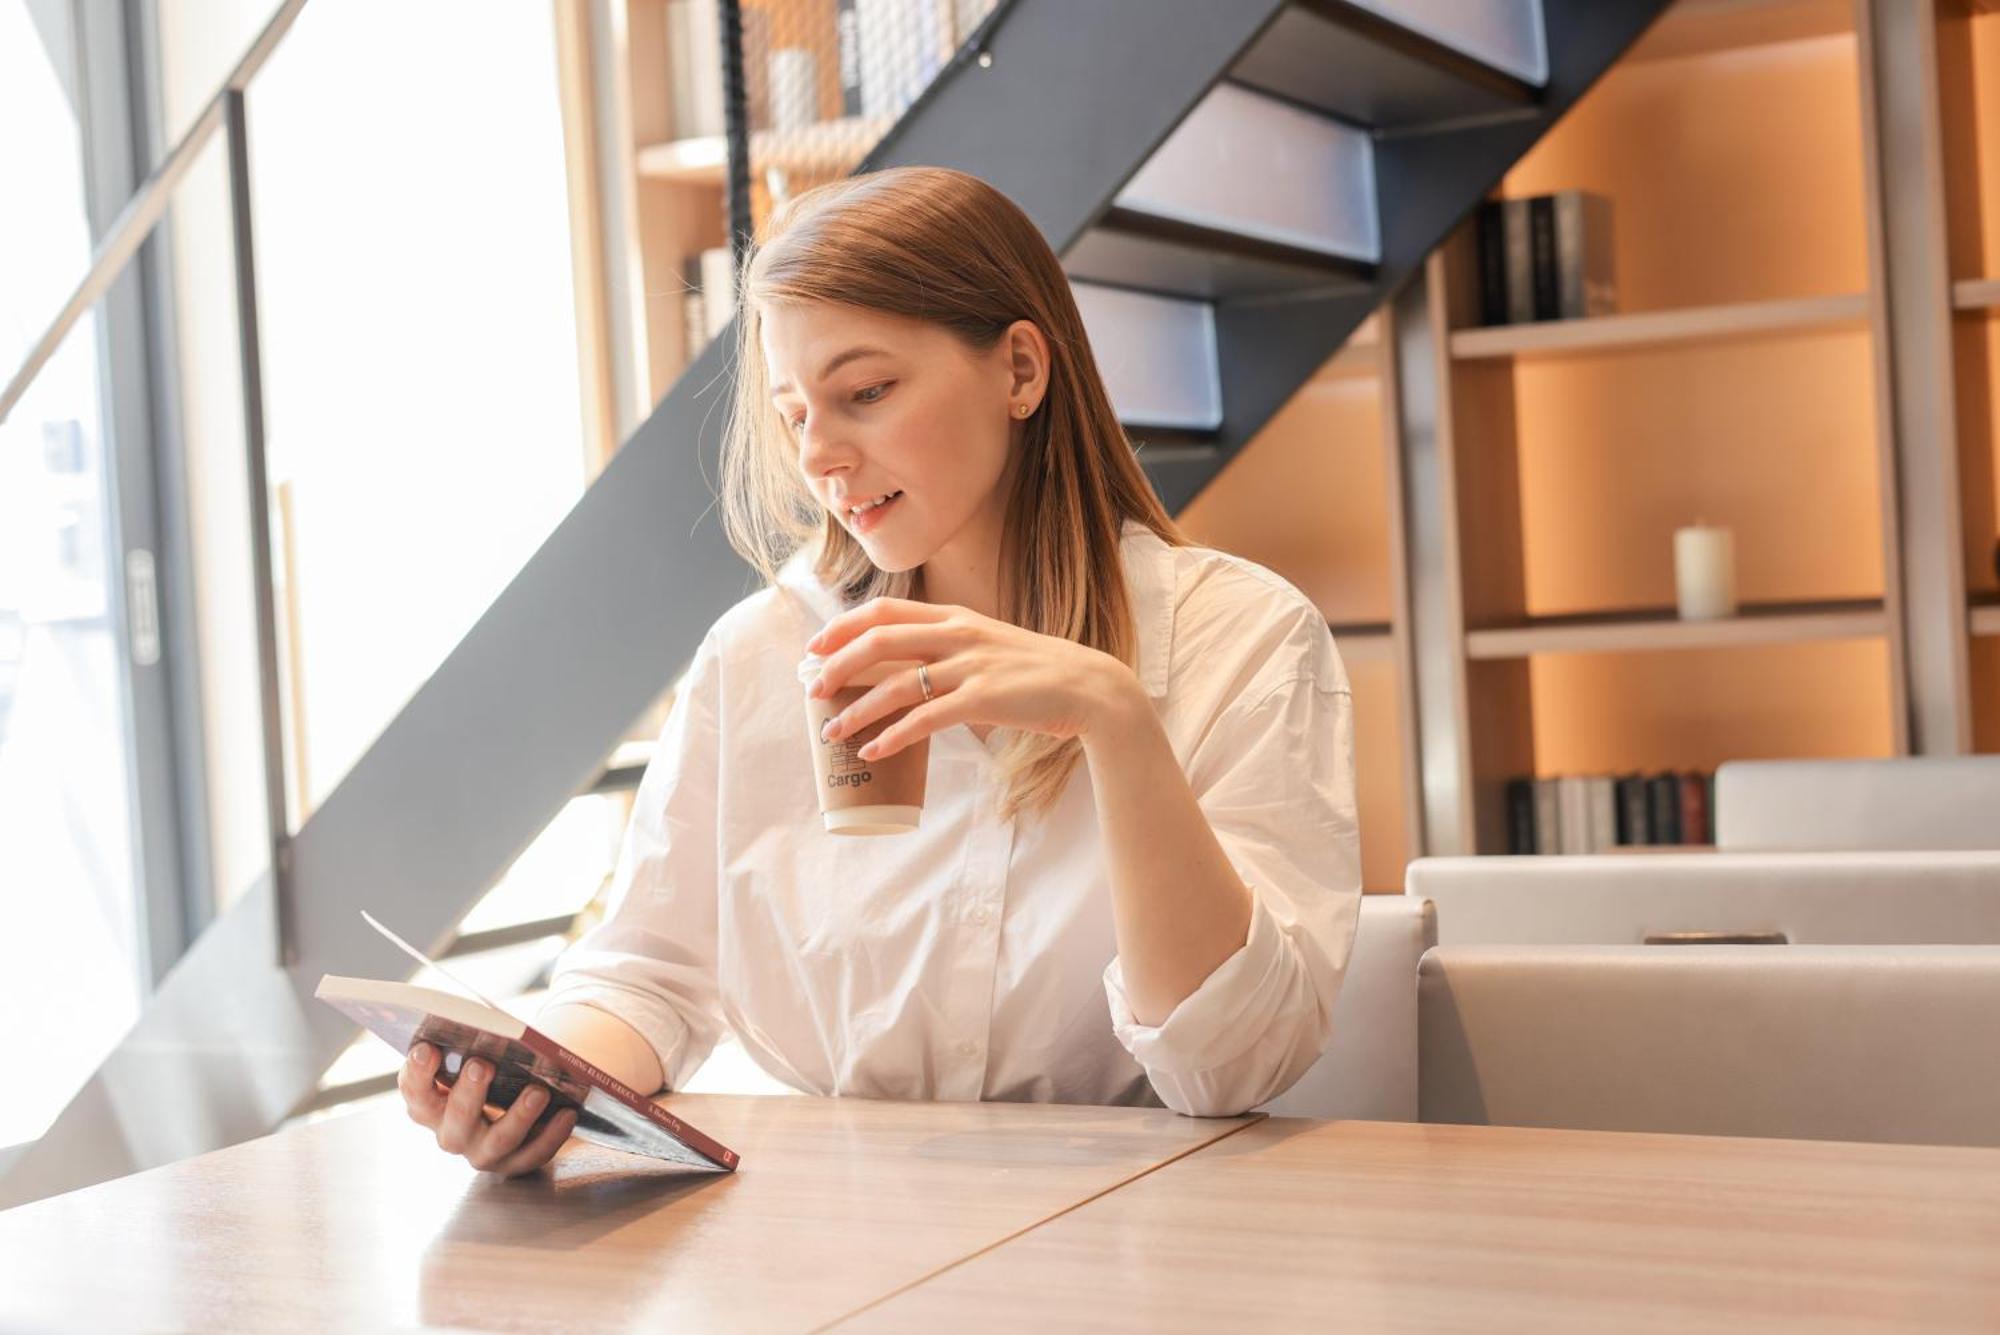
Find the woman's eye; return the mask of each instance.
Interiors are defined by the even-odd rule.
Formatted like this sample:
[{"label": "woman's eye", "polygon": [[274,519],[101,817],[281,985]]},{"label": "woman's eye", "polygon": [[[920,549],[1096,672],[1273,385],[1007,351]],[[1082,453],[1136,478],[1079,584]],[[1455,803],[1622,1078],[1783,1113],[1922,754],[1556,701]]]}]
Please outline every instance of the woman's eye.
[{"label": "woman's eye", "polygon": [[[866,403],[880,402],[880,394],[885,394],[893,382],[885,382],[878,385],[866,387],[856,392],[855,398],[860,401]],[[878,397],[863,398],[867,395],[875,395]]]}]

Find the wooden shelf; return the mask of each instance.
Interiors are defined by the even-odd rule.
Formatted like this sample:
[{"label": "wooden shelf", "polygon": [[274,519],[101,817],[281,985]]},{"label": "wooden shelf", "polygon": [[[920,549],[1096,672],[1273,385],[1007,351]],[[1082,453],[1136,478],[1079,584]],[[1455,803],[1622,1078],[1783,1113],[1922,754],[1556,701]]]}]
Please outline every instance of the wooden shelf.
[{"label": "wooden shelf", "polygon": [[1462,360],[1638,348],[1685,342],[1710,341],[1790,331],[1865,325],[1868,316],[1867,299],[1863,294],[1840,295],[1464,329],[1452,332],[1449,345],[1453,359]]},{"label": "wooden shelf", "polygon": [[1537,654],[1611,652],[1718,648],[1863,638],[1887,634],[1887,618],[1880,599],[1745,605],[1735,617],[1705,621],[1681,621],[1672,608],[1535,617],[1519,624],[1469,630],[1466,637],[1467,657],[1477,660],[1511,660]]},{"label": "wooden shelf", "polygon": [[[822,122],[798,130],[754,132],[750,144],[752,162],[759,168],[804,169],[830,175],[848,174],[893,124],[887,118],[849,118]],[[726,140],[720,135],[645,145],[637,154],[638,172],[645,178],[684,184],[720,187],[725,183],[727,164]]]},{"label": "wooden shelf", "polygon": [[2000,309],[2000,277],[1987,279],[1961,280],[1953,285],[1953,304],[1959,311],[1989,311]]},{"label": "wooden shelf", "polygon": [[1851,8],[1846,0],[1681,0],[1667,9],[1626,56],[1627,61],[1642,61],[1677,58],[1809,39],[1852,32]]},{"label": "wooden shelf", "polygon": [[1989,635],[2000,636],[2000,595],[1990,594],[1974,595],[1969,614],[1969,630],[1974,635]]}]

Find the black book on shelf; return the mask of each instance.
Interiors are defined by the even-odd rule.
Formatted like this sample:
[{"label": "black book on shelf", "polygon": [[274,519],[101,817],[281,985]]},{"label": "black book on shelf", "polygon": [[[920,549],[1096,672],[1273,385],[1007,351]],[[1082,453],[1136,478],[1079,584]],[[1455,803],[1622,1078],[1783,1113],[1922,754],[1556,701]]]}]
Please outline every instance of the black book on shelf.
[{"label": "black book on shelf", "polygon": [[1504,271],[1508,323],[1528,323],[1535,319],[1533,255],[1530,234],[1530,201],[1526,199],[1508,199],[1501,202],[1503,243],[1505,258]]},{"label": "black book on shelf", "polygon": [[1514,855],[1533,854],[1537,851],[1535,832],[1535,798],[1532,778],[1517,778],[1507,782],[1506,791],[1509,853]]},{"label": "black book on shelf", "polygon": [[1481,204],[1478,213],[1477,238],[1480,284],[1480,318],[1483,326],[1505,325],[1509,320],[1507,281],[1507,262],[1504,207],[1501,201],[1489,200]]},{"label": "black book on shelf", "polygon": [[1558,319],[1562,317],[1555,200],[1550,194],[1531,199],[1529,209],[1534,320],[1541,321]]},{"label": "black book on shelf", "polygon": [[1617,776],[1615,787],[1617,818],[1617,843],[1621,846],[1645,845],[1653,842],[1651,837],[1646,782],[1643,776],[1636,772]]},{"label": "black book on shelf", "polygon": [[836,0],[835,21],[839,85],[841,90],[843,116],[859,117],[863,110],[861,67],[861,30],[858,0]]},{"label": "black book on shelf", "polygon": [[1671,772],[1664,772],[1646,779],[1651,843],[1661,845],[1673,845],[1681,843],[1681,798],[1679,790],[1680,778]]}]

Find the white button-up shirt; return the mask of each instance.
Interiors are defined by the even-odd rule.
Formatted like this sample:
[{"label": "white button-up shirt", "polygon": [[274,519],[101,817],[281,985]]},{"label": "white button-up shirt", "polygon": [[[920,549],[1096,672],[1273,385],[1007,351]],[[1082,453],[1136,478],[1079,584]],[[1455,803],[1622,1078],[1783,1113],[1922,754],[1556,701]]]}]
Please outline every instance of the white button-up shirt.
[{"label": "white button-up shirt", "polygon": [[1156,1027],[1138,1023],[1127,1001],[1112,918],[1112,887],[1086,760],[1053,808],[1003,821],[995,748],[958,725],[932,736],[926,799],[918,831],[871,838],[828,833],[820,822],[799,666],[806,641],[842,606],[797,558],[774,587],[744,599],[715,623],[689,667],[638,791],[604,919],[559,958],[547,1005],[587,1004],[621,1017],[655,1047],[669,1089],[682,1087],[727,1029],[761,1068],[804,1093],[910,1100],[997,1100],[1158,1105],[1202,1116],[1236,1115],[1280,1094],[1310,1067],[1330,1039],[1330,1015],[1354,936],[1360,889],[1349,682],[1322,615],[1296,588],[1253,562],[1205,548],[1172,546],[1128,521],[1121,547],[1138,635],[1137,672],[1213,832],[1254,899],[1247,941]]}]

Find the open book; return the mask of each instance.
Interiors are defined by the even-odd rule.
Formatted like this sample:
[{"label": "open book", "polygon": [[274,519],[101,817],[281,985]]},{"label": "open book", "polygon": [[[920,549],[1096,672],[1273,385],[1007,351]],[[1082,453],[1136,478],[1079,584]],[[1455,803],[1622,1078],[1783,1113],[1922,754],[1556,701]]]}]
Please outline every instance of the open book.
[{"label": "open book", "polygon": [[[548,1088],[552,1097],[536,1122],[536,1131],[564,1109],[578,1110],[573,1135],[586,1141],[711,1171],[735,1171],[738,1155],[547,1036],[490,1003],[408,983],[324,975],[314,994],[404,1053],[419,1040],[443,1053],[437,1078],[451,1085],[470,1057],[489,1062],[494,1073],[484,1102],[504,1110],[535,1081]],[[369,923],[421,961],[427,958],[371,918]]]}]

